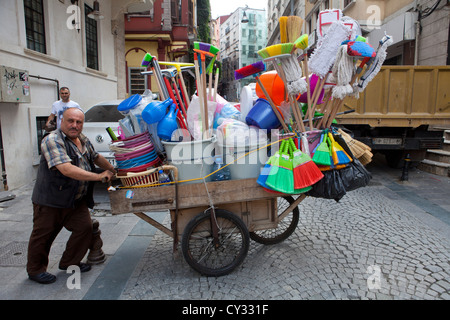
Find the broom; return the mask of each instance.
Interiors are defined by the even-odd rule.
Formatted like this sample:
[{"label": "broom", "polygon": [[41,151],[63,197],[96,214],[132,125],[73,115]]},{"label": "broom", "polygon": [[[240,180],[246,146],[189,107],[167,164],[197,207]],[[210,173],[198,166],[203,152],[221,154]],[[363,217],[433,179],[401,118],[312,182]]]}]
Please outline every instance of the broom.
[{"label": "broom", "polygon": [[216,56],[220,49],[210,44],[201,42],[194,42],[194,50],[197,54],[197,61],[200,54],[201,66],[202,70],[201,79],[203,94],[202,93],[204,111],[205,117],[205,123],[206,127],[204,132],[208,132],[209,127],[208,122],[208,105],[207,101],[208,101],[206,89],[206,65],[205,60],[207,55],[213,58]]},{"label": "broom", "polygon": [[322,173],[317,166],[306,153],[304,153],[297,149],[292,139],[289,139],[289,141],[293,156],[293,164],[294,186],[295,189],[299,189],[308,187],[314,184],[324,177],[323,173]]},{"label": "broom", "polygon": [[[288,16],[286,27],[287,39],[286,43],[287,42],[293,42],[297,40],[300,37],[303,24],[304,20],[301,17],[297,16]],[[281,35],[281,27],[280,29],[280,37]]]},{"label": "broom", "polygon": [[270,189],[266,184],[267,177],[270,175],[272,164],[278,161],[277,158],[281,157],[281,149],[285,147],[284,146],[286,141],[284,140],[280,143],[280,148],[278,152],[277,152],[267,160],[264,166],[261,170],[261,172],[259,176],[258,177],[257,182],[258,184],[266,189]]},{"label": "broom", "polygon": [[352,160],[352,159],[339,144],[335,141],[333,136],[331,132],[328,132],[328,136],[330,140],[331,144],[330,148],[332,153],[333,161],[335,165],[340,165],[347,164],[353,161]]},{"label": "broom", "polygon": [[[288,58],[292,58],[291,53],[294,43],[283,43],[281,44],[273,45],[260,50],[257,53],[266,61],[272,61],[275,68],[278,74],[283,81],[286,87],[286,93],[287,91],[287,83],[285,74],[283,70],[278,63],[278,59]],[[289,98],[289,102],[291,106],[295,119],[301,131],[305,131],[305,130],[301,116],[299,113],[298,107],[295,103],[296,99],[290,93]]]},{"label": "broom", "polygon": [[312,159],[314,163],[318,165],[331,166],[331,162],[328,144],[327,143],[326,134],[327,136],[327,130],[325,130],[323,134],[322,132],[321,139],[314,152]]},{"label": "broom", "polygon": [[266,185],[273,190],[283,193],[290,194],[294,192],[294,178],[292,169],[292,163],[289,156],[287,152],[287,148],[288,144],[285,143],[279,152],[280,156],[275,158],[271,165],[271,169],[266,181]]},{"label": "broom", "polygon": [[305,52],[308,46],[308,34],[304,34],[298,38],[294,43],[295,47],[302,50],[304,58],[304,71],[307,84],[307,102],[308,108],[309,128],[311,131],[313,128],[312,117],[312,111],[310,86],[310,82],[308,66],[308,57],[307,52]]},{"label": "broom", "polygon": [[256,80],[258,84],[263,92],[277,118],[281,124],[285,132],[289,132],[289,131],[280,112],[271,99],[265,88],[262,84],[257,74],[261,72],[266,70],[265,64],[261,61],[257,62],[239,69],[235,71],[235,80],[239,80],[243,78],[247,77],[251,75],[255,75]]},{"label": "broom", "polygon": [[287,39],[287,32],[286,30],[288,17],[286,16],[282,16],[279,18],[280,36],[280,41],[281,43],[285,43],[288,42]]},{"label": "broom", "polygon": [[352,153],[356,158],[360,158],[366,151],[366,150],[371,151],[371,148],[360,141],[353,138],[348,134],[341,129],[338,129],[338,134],[340,134],[346,143]]}]

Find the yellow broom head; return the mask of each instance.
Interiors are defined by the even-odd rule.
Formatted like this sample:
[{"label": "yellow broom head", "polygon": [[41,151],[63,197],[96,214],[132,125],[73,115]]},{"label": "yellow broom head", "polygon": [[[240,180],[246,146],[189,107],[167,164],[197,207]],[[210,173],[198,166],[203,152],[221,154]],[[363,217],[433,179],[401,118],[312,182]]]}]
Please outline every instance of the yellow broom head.
[{"label": "yellow broom head", "polygon": [[302,27],[303,23],[303,19],[301,17],[297,16],[288,16],[287,23],[287,42],[292,42],[296,41],[301,34]]},{"label": "yellow broom head", "polygon": [[282,43],[286,43],[287,41],[287,23],[288,17],[286,16],[282,16],[279,18],[280,34],[280,42]]},{"label": "yellow broom head", "polygon": [[284,54],[290,54],[292,49],[294,45],[293,43],[280,43],[282,44],[278,44],[267,47],[258,51],[257,53],[264,59],[266,59]]}]

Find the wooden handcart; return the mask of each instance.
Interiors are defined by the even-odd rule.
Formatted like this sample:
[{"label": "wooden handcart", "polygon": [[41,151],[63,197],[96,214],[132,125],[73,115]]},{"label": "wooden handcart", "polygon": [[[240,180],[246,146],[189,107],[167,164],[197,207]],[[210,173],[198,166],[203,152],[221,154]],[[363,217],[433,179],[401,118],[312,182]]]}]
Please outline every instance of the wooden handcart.
[{"label": "wooden handcart", "polygon": [[[266,191],[256,183],[256,179],[243,179],[213,182],[201,182],[192,184],[178,183],[157,186],[120,188],[109,192],[112,214],[133,213],[156,228],[173,238],[173,246],[176,251],[180,239],[182,252],[185,260],[193,269],[206,276],[221,276],[231,272],[242,263],[246,256],[249,248],[250,238],[262,244],[274,244],[283,241],[293,233],[298,223],[299,217],[298,204],[306,197],[302,194],[296,198],[289,195],[271,193]],[[149,217],[146,212],[158,211],[169,210],[171,219],[171,229]],[[176,166],[163,166],[148,171],[146,178],[162,169],[166,172],[172,172],[175,182],[178,175]],[[142,179],[142,174],[128,174],[129,179]]]}]

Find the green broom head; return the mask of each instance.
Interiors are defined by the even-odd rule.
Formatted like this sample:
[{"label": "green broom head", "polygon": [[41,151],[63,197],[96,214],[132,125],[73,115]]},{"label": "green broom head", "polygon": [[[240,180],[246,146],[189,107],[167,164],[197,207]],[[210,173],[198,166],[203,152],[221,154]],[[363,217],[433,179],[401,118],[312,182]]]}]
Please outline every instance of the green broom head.
[{"label": "green broom head", "polygon": [[323,174],[317,166],[307,154],[302,152],[296,148],[295,143],[291,140],[291,150],[293,150],[293,162],[294,188],[299,189],[308,188],[317,182],[325,176]]},{"label": "green broom head", "polygon": [[321,140],[314,153],[312,160],[313,160],[315,164],[320,165],[327,166],[331,166],[330,152],[329,149],[327,142],[327,132],[326,132],[321,135]]},{"label": "green broom head", "polygon": [[329,132],[328,131],[328,136],[331,143],[332,156],[334,164],[337,165],[343,165],[348,164],[353,161],[352,160],[352,159],[345,151],[334,139],[331,133]]},{"label": "green broom head", "polygon": [[150,53],[146,53],[141,63],[141,67],[143,67],[148,68],[150,65],[153,59],[153,57]]},{"label": "green broom head", "polygon": [[208,55],[212,57],[216,56],[220,50],[216,47],[211,44],[200,42],[194,42],[194,51],[198,52],[199,51]]},{"label": "green broom head", "polygon": [[283,193],[290,194],[294,193],[294,183],[292,167],[292,163],[290,160],[289,154],[287,154],[287,148],[288,144],[284,143],[280,148],[279,153],[280,157],[276,158],[278,163],[272,162],[272,166],[271,171],[266,181],[266,185],[271,189]]},{"label": "green broom head", "polygon": [[208,74],[212,74],[213,73],[214,63],[215,65],[216,56],[214,56],[211,60],[206,69],[206,73]]},{"label": "green broom head", "polygon": [[302,34],[294,43],[295,47],[299,49],[304,50],[308,47],[308,35],[306,34]]}]

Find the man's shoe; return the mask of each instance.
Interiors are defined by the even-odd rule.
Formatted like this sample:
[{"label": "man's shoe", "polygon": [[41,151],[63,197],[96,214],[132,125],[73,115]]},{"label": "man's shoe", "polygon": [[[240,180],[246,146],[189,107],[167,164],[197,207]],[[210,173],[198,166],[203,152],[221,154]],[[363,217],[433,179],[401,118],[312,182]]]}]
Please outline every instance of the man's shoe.
[{"label": "man's shoe", "polygon": [[[91,270],[91,265],[85,263],[81,263],[78,265],[80,269],[81,274],[82,273],[86,272],[90,270]],[[59,269],[62,270],[66,270],[69,268],[67,267],[63,267],[59,266]]]},{"label": "man's shoe", "polygon": [[41,284],[48,284],[52,283],[56,281],[56,276],[51,274],[47,272],[45,272],[35,275],[29,275],[29,279],[33,281],[35,281]]}]

